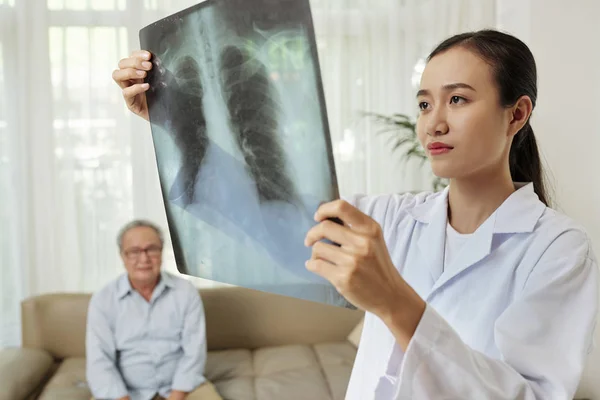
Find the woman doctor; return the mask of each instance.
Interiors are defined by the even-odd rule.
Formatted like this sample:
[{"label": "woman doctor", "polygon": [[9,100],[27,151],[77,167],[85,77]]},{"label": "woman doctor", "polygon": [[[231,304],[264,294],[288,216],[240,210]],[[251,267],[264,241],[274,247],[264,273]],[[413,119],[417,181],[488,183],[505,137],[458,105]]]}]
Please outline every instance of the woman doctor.
[{"label": "woman doctor", "polygon": [[[307,233],[305,244],[313,249],[306,268],[330,281],[349,301],[366,311],[363,332],[346,396],[347,400],[394,399],[572,399],[581,377],[586,356],[591,349],[598,304],[598,270],[589,238],[581,227],[568,218],[549,208],[536,141],[529,120],[537,100],[536,67],[532,53],[524,43],[508,34],[488,30],[454,36],[440,44],[429,57],[417,96],[420,113],[417,124],[418,137],[429,156],[434,173],[451,181],[445,192],[376,196],[358,196],[321,205],[314,217],[318,224]],[[121,61],[112,78],[121,86],[128,108],[148,120],[144,93],[149,87],[139,81],[151,67],[149,53],[141,51]],[[327,220],[333,217],[341,218],[343,226]],[[325,238],[340,245],[327,244]]]}]

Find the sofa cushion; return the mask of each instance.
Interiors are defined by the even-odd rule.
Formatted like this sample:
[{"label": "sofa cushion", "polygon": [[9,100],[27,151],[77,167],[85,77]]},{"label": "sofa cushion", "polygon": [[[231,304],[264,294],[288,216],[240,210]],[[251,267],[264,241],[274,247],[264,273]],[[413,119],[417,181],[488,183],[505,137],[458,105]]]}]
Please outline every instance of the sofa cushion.
[{"label": "sofa cushion", "polygon": [[68,294],[49,294],[33,297],[21,303],[23,347],[40,348],[46,350],[57,360],[61,360],[72,357],[85,357],[85,337],[87,309],[91,295],[70,293]]},{"label": "sofa cushion", "polygon": [[[307,399],[330,400],[343,400],[356,353],[356,350],[348,341],[341,342],[310,345],[293,345],[261,348],[256,350],[238,349],[234,350],[212,351],[208,353],[205,375],[215,386],[224,400],[303,400]],[[39,400],[78,399],[86,400],[92,397],[86,382],[84,358],[67,358],[61,364],[42,392]]]},{"label": "sofa cushion", "polygon": [[239,378],[235,378],[217,381],[213,383],[217,391],[224,400],[257,400],[255,394],[254,377],[241,377]]},{"label": "sofa cushion", "polygon": [[316,355],[312,346],[304,345],[288,345],[290,346],[269,347],[256,350],[254,354],[254,368],[256,379],[255,385],[257,398],[262,400],[283,399],[289,400],[318,399],[326,400],[331,399],[327,383],[321,369]]},{"label": "sofa cushion", "polygon": [[232,378],[247,377],[251,377],[254,375],[252,361],[252,351],[245,349],[232,349],[234,350],[214,351],[209,351],[207,355],[207,360],[205,370],[205,377],[212,382],[227,380]]},{"label": "sofa cushion", "polygon": [[45,351],[37,349],[5,348],[0,353],[0,400],[11,400],[24,398],[35,392],[43,383],[46,378],[50,375],[53,364],[53,360],[49,353]]},{"label": "sofa cushion", "polygon": [[85,358],[68,358],[63,361],[54,375],[45,387],[38,400],[62,400],[66,399],[73,400],[88,400],[92,397],[86,382],[85,369]]},{"label": "sofa cushion", "polygon": [[294,345],[267,347],[254,350],[229,350],[209,352],[206,369],[206,377],[214,383],[221,396],[226,400],[271,400],[275,399],[298,400],[312,399],[327,400],[340,400],[344,398],[350,374],[356,353],[356,349],[349,342],[341,342],[310,345]]},{"label": "sofa cushion", "polygon": [[315,351],[329,388],[333,400],[342,400],[344,399],[356,355],[357,349],[352,345],[346,342],[339,343],[330,343],[318,344],[313,347]]},{"label": "sofa cushion", "polygon": [[232,349],[234,350],[214,351],[208,352],[205,373],[206,378],[214,384],[218,392],[224,399],[255,400],[254,389],[254,375],[252,361],[252,351],[244,349]]}]

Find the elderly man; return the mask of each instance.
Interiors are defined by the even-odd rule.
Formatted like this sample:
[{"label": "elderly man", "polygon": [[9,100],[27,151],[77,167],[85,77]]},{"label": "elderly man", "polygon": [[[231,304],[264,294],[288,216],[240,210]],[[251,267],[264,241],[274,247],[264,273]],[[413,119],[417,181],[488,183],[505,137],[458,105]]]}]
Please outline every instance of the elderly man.
[{"label": "elderly man", "polygon": [[212,400],[221,398],[203,375],[206,357],[205,323],[203,305],[197,290],[191,283],[161,270],[163,242],[161,230],[149,221],[136,220],[123,227],[118,236],[118,244],[126,272],[93,295],[89,306],[86,339],[86,375],[93,396],[98,399],[154,400],[163,399]]}]

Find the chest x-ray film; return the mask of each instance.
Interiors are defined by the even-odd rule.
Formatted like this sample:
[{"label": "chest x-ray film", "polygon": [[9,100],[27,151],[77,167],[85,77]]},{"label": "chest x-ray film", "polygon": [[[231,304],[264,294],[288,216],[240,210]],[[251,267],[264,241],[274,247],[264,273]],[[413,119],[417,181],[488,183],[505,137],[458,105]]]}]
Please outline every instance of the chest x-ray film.
[{"label": "chest x-ray film", "polygon": [[310,258],[311,249],[304,246],[305,235],[314,224],[313,216],[319,204],[339,198],[311,14],[308,0],[208,0],[143,28],[140,32],[141,47],[152,52],[154,66],[147,80],[151,85],[147,97],[160,181],[178,269],[182,273],[226,283],[344,307],[352,307],[326,280],[306,270],[304,262]]}]

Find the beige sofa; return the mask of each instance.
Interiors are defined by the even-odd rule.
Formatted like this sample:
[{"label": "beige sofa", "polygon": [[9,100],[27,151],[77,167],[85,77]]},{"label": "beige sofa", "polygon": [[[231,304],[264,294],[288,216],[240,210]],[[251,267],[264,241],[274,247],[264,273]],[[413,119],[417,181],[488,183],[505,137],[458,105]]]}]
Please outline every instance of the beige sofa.
[{"label": "beige sofa", "polygon": [[[346,339],[363,317],[360,312],[234,287],[222,287],[200,290],[205,307],[207,326],[208,359],[205,373],[225,400],[343,400],[357,348]],[[22,349],[5,349],[0,352],[0,400],[40,399],[45,400],[90,399],[90,394],[85,379],[85,326],[89,294],[47,294],[22,301]]]}]

